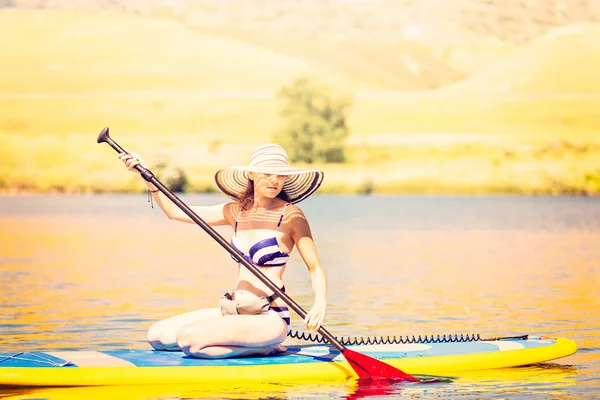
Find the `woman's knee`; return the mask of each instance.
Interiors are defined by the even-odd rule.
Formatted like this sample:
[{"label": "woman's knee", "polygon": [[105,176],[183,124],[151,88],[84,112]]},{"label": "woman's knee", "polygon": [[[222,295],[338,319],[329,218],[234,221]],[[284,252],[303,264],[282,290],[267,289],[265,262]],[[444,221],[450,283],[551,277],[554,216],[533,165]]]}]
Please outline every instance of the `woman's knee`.
[{"label": "woman's knee", "polygon": [[176,336],[176,342],[178,346],[186,355],[190,356],[196,354],[202,350],[205,346],[204,340],[207,338],[202,334],[202,330],[200,326],[190,324],[182,327],[177,331]]},{"label": "woman's knee", "polygon": [[149,342],[159,341],[163,337],[164,331],[162,327],[161,321],[160,321],[153,323],[149,328],[147,332],[147,338]]},{"label": "woman's knee", "polygon": [[177,349],[177,343],[175,334],[172,329],[163,321],[159,321],[152,324],[148,330],[147,335],[147,339],[151,346],[156,350],[170,350]]},{"label": "woman's knee", "polygon": [[183,326],[177,331],[176,336],[177,345],[186,355],[205,358],[211,358],[219,355],[213,354],[212,347],[219,347],[232,345],[239,346],[239,341],[243,341],[243,335],[236,333],[238,329],[225,325],[218,324],[223,321],[218,319],[208,323],[204,322],[200,323],[197,322]]}]

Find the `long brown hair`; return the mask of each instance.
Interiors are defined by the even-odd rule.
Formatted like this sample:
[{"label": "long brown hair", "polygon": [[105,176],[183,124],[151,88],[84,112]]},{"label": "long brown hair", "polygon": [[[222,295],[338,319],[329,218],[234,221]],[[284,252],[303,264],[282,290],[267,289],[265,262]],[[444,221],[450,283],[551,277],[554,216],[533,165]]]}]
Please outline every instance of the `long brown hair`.
[{"label": "long brown hair", "polygon": [[[254,199],[254,182],[248,177],[248,182],[245,191],[240,195],[238,200],[241,205],[242,210],[247,210],[250,205]],[[291,202],[291,200],[285,191],[284,192],[283,188],[277,196],[277,197],[283,200],[287,203]]]}]

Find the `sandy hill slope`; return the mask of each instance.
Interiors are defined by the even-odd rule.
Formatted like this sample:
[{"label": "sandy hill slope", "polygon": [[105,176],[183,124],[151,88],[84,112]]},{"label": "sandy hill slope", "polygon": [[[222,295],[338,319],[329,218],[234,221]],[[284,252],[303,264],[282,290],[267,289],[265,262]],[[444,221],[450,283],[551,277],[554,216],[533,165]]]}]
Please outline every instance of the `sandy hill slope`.
[{"label": "sandy hill slope", "polygon": [[0,92],[19,92],[139,90],[266,90],[270,92],[299,74],[316,73],[315,67],[307,61],[287,56],[240,41],[197,31],[174,21],[152,18],[103,13],[99,14],[64,11],[0,9],[0,25],[3,33],[0,37],[0,61],[3,77],[0,83]]},{"label": "sandy hill slope", "polygon": [[10,0],[9,4],[14,7],[63,8],[97,10],[117,10],[121,12],[159,16],[176,19],[198,27],[208,27],[254,29],[282,34],[291,32],[322,37],[347,38],[368,38],[372,40],[399,40],[409,37],[431,43],[460,43],[476,41],[524,43],[554,28],[581,22],[600,22],[600,2],[596,0],[297,0],[293,1],[275,0],[97,0]]},{"label": "sandy hill slope", "polygon": [[[176,20],[146,16],[137,16],[125,13],[27,9],[0,9],[0,25],[6,28],[6,34],[0,37],[0,45],[4,50],[0,57],[9,78],[0,91],[31,90],[39,86],[48,90],[138,89],[239,90],[274,90],[295,76],[310,74],[351,91],[357,87],[408,90],[428,89],[461,79],[465,75],[438,59],[430,49],[413,43],[392,44],[363,41],[332,41],[296,34],[279,35],[268,32],[231,27],[194,27]],[[24,73],[37,79],[21,79]]]},{"label": "sandy hill slope", "polygon": [[[281,67],[278,62],[266,65],[260,56],[242,50],[237,54],[232,42],[248,50],[248,45],[264,53],[274,53],[288,62],[304,64],[298,67],[300,71],[317,71],[331,82],[342,82],[341,86],[350,90],[359,89],[414,91],[439,88],[459,81],[496,63],[518,46],[527,44],[554,29],[577,24],[600,23],[600,0],[299,0],[293,1],[269,0],[12,0],[4,3],[4,7],[14,8],[54,10],[59,9],[141,16],[177,22],[180,30],[185,28],[215,39],[206,45],[174,46],[181,52],[187,48],[214,54],[233,65],[263,68],[263,74],[252,87],[260,87],[269,76],[279,84],[281,72],[296,68],[289,65]],[[208,73],[200,76],[218,85],[236,86],[236,78],[224,73],[225,81]],[[156,37],[159,52],[164,41],[158,33],[148,32],[148,38]],[[127,28],[120,27],[124,43],[131,40]],[[192,73],[180,73],[190,79],[197,76]],[[203,60],[209,70],[212,60]],[[196,63],[190,62],[191,68],[201,68]],[[171,27],[164,27],[168,37]]]},{"label": "sandy hill slope", "polygon": [[444,91],[455,93],[536,93],[600,94],[600,24],[594,25],[577,25],[554,30],[528,44],[515,53],[484,71],[459,83],[448,86]]}]

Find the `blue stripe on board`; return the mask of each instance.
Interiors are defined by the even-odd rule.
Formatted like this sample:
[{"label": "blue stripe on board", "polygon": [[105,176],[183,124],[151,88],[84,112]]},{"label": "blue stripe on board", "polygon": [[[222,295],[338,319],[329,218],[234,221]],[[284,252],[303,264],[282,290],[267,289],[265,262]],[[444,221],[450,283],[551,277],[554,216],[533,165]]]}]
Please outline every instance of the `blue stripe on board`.
[{"label": "blue stripe on board", "polygon": [[73,368],[77,366],[72,364],[63,365],[69,361],[55,357],[43,352],[27,352],[25,353],[10,353],[0,354],[0,368],[16,367],[39,368],[46,367],[51,368],[55,367],[66,368]]},{"label": "blue stripe on board", "polygon": [[[323,360],[323,355],[330,354],[325,350],[322,355],[314,356],[301,355],[295,354],[301,350],[300,348],[288,348],[288,352],[284,354],[259,357],[250,357],[210,360],[193,358],[185,356],[180,352],[135,351],[123,351],[119,350],[111,351],[104,351],[104,353],[126,360],[139,367],[150,367],[159,365],[164,366],[233,366],[266,365],[299,364],[315,362]],[[333,358],[340,353],[333,349],[329,358]]]}]

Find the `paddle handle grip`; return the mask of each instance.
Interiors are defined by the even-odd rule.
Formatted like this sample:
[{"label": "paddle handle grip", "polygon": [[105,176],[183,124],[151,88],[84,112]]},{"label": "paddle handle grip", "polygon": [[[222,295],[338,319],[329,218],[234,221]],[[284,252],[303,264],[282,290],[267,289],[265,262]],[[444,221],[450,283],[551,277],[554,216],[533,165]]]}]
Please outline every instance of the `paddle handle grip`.
[{"label": "paddle handle grip", "polygon": [[[127,153],[124,149],[110,137],[109,132],[109,128],[105,127],[100,133],[97,140],[97,143],[106,143],[110,145],[113,149],[119,153]],[[134,167],[141,175],[146,181],[154,183],[152,180],[154,178],[154,174],[148,169],[139,164]]]},{"label": "paddle handle grip", "polygon": [[[192,210],[163,184],[159,181],[149,169],[145,168],[138,164],[135,168],[137,169],[145,180],[151,183],[207,233],[252,273],[264,284],[275,293],[294,311],[304,320],[307,314],[305,310],[300,306],[284,292],[261,271],[254,265],[250,263],[226,240]],[[112,139],[109,134],[109,128],[105,127],[100,133],[97,140],[98,143],[108,143],[117,153],[122,153],[126,151]],[[346,350],[345,346],[323,327],[321,326],[318,331],[322,336],[341,352]]]}]

